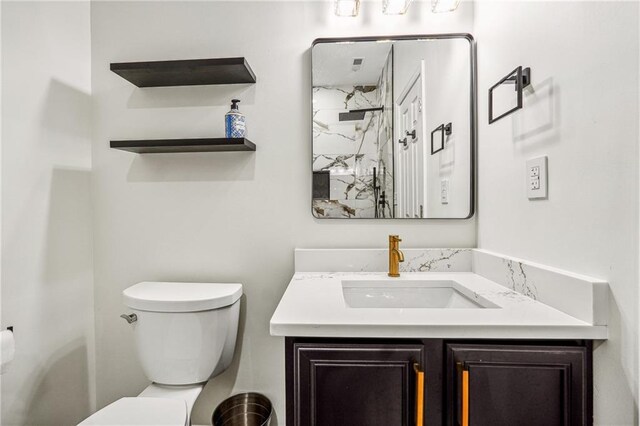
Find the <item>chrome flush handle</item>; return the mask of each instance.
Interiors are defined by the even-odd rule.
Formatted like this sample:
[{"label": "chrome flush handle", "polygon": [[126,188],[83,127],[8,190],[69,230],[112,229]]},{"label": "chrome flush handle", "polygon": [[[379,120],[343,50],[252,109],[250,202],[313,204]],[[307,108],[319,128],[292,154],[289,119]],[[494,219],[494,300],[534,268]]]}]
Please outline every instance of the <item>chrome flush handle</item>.
[{"label": "chrome flush handle", "polygon": [[126,320],[128,324],[131,324],[137,321],[137,316],[134,312],[133,314],[124,314],[120,315],[120,317]]}]

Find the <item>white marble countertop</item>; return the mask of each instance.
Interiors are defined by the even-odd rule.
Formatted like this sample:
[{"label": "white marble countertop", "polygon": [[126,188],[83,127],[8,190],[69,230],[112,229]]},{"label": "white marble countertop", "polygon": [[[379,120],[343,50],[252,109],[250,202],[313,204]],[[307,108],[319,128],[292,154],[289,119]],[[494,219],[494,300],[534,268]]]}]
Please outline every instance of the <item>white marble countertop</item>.
[{"label": "white marble countertop", "polygon": [[453,280],[498,306],[500,308],[476,309],[371,308],[351,308],[346,305],[342,291],[342,280],[374,279],[379,280],[395,280],[380,272],[341,272],[337,273],[297,272],[292,278],[270,322],[270,333],[275,336],[287,336],[387,338],[449,338],[496,339],[607,339],[607,325],[593,325],[472,272],[402,272],[402,279],[409,280],[431,279],[436,280]]}]

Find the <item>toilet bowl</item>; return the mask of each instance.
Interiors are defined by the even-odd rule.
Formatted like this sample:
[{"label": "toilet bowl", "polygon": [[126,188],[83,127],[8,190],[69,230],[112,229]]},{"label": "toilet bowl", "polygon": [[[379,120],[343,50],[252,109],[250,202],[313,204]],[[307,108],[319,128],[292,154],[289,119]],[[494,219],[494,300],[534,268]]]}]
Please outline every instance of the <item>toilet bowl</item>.
[{"label": "toilet bowl", "polygon": [[124,397],[105,407],[83,421],[80,425],[113,426],[119,425],[140,426],[146,425],[189,426],[192,408],[206,381],[224,371],[232,361],[236,341],[239,316],[239,300],[242,294],[242,284],[200,283],[143,282],[123,290],[124,304],[133,310],[130,315],[122,315],[132,326],[136,348],[144,373],[153,382],[136,397]]}]

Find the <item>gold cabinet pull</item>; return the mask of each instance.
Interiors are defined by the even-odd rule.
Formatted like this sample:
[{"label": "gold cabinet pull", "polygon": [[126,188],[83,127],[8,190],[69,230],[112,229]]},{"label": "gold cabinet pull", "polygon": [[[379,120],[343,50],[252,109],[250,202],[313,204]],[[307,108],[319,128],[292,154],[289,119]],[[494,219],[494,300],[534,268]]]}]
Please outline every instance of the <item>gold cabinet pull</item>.
[{"label": "gold cabinet pull", "polygon": [[464,369],[462,371],[462,426],[469,426],[469,371]]},{"label": "gold cabinet pull", "polygon": [[416,399],[415,403],[416,419],[416,426],[423,426],[424,422],[424,372],[420,368],[419,363],[414,363],[413,366],[416,377]]}]

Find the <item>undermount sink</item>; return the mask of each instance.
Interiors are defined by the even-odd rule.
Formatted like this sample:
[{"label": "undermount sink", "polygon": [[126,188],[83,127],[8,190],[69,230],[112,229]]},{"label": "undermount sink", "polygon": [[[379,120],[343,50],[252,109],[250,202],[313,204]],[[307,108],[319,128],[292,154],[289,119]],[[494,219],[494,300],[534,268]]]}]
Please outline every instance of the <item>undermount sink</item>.
[{"label": "undermount sink", "polygon": [[348,308],[405,308],[428,309],[473,309],[500,308],[486,299],[473,293],[455,281],[449,280],[411,280],[393,279],[391,280],[342,280],[342,290],[344,299]]}]

